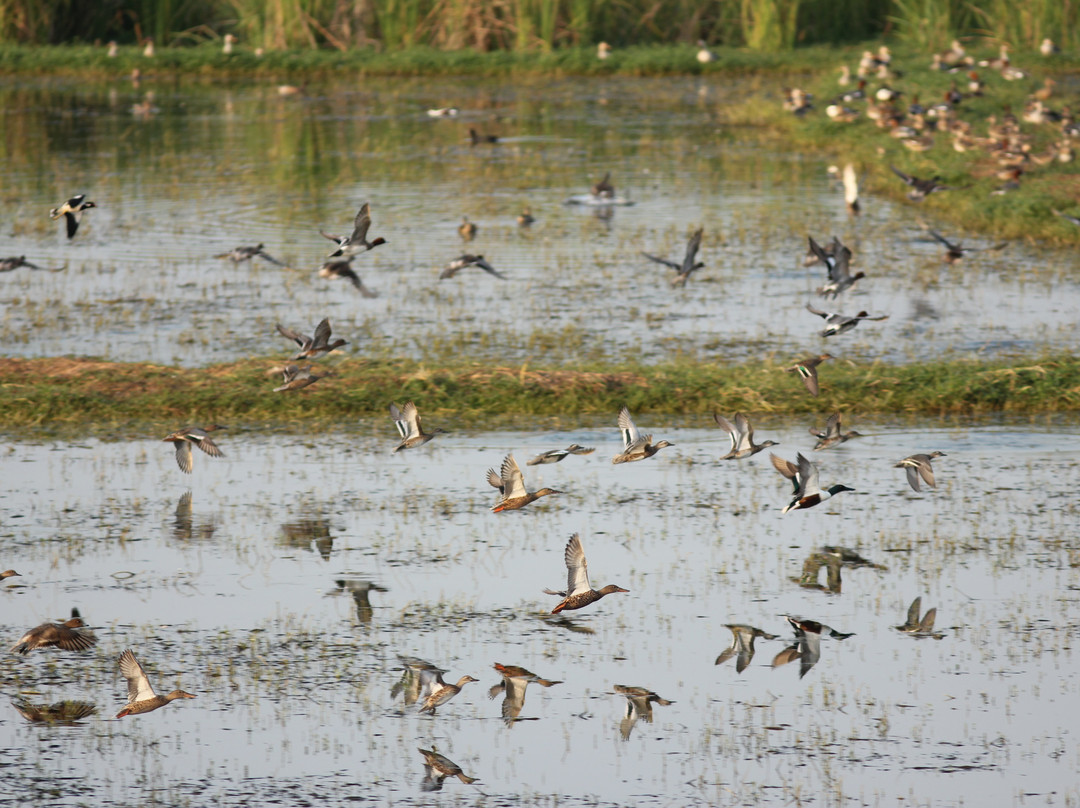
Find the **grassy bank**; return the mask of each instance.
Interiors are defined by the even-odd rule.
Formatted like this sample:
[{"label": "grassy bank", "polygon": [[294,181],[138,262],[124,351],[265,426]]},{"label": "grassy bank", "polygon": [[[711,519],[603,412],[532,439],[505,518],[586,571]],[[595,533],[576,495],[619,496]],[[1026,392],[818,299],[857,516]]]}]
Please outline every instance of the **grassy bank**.
[{"label": "grassy bank", "polygon": [[92,430],[130,423],[303,423],[306,428],[329,428],[348,419],[385,415],[389,401],[414,399],[435,426],[439,415],[452,415],[455,425],[488,423],[501,417],[613,414],[624,404],[637,413],[706,414],[715,410],[798,414],[832,412],[933,416],[1008,413],[1027,415],[1080,411],[1080,358],[1062,356],[1012,363],[945,362],[904,365],[854,365],[835,358],[820,366],[821,396],[810,398],[799,379],[774,361],[727,366],[677,362],[651,366],[557,370],[534,367],[492,367],[466,363],[437,369],[407,362],[383,363],[347,360],[321,368],[334,374],[299,392],[273,393],[280,379],[269,359],[194,369],[68,359],[4,360],[0,363],[0,418],[8,429],[51,428],[80,425]]}]

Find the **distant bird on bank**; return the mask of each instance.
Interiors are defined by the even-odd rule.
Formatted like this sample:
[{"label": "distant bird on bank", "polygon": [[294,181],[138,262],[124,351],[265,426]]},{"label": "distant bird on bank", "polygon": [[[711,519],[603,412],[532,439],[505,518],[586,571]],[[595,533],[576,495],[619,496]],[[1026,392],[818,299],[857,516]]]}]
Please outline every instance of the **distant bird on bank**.
[{"label": "distant bird on bank", "polygon": [[953,189],[949,186],[940,184],[939,179],[936,175],[930,179],[921,179],[905,173],[890,165],[891,170],[906,184],[912,188],[907,197],[912,201],[919,202],[932,193]]},{"label": "distant bird on bank", "polygon": [[815,464],[800,453],[797,456],[797,465],[774,454],[770,455],[774,468],[786,478],[792,481],[794,490],[794,497],[781,512],[785,514],[794,510],[811,508],[842,492],[856,490],[845,485],[837,484],[823,490],[819,484],[819,472]]},{"label": "distant bird on bank", "polygon": [[72,197],[62,204],[50,211],[50,218],[55,220],[61,216],[65,216],[67,235],[68,239],[73,238],[77,231],[83,214],[86,210],[97,207],[95,203],[86,199],[86,194],[79,194]]},{"label": "distant bird on bank", "polygon": [[967,253],[983,251],[1000,251],[1009,245],[1006,241],[993,246],[984,248],[976,248],[964,247],[959,243],[952,243],[935,231],[931,230],[929,232],[932,237],[946,248],[946,252],[944,257],[944,261],[949,264],[955,264],[962,260]]},{"label": "distant bird on bank", "polygon": [[496,270],[486,261],[482,255],[464,254],[447,265],[440,274],[438,279],[441,280],[452,278],[460,271],[470,266],[476,266],[482,269],[486,272],[500,279],[507,280],[506,276]]},{"label": "distant bird on bank", "polygon": [[351,267],[352,257],[325,262],[318,272],[319,277],[330,279],[348,279],[364,298],[378,298],[378,293],[365,286],[359,276]]},{"label": "distant bird on bank", "polygon": [[811,357],[804,359],[790,367],[782,368],[786,372],[793,372],[798,374],[803,381],[807,389],[812,396],[818,396],[819,392],[819,384],[817,368],[823,361],[833,358],[830,354],[825,353],[815,357]]},{"label": "distant bird on bank", "polygon": [[535,217],[531,214],[531,209],[526,206],[516,218],[516,221],[519,227],[528,228],[536,221]]},{"label": "distant bird on bank", "polygon": [[174,443],[177,463],[181,471],[188,474],[192,473],[193,465],[193,454],[192,447],[197,446],[201,451],[214,458],[222,458],[224,454],[209,436],[210,432],[227,427],[215,424],[207,427],[186,427],[170,434],[161,441]]},{"label": "distant bird on bank", "polygon": [[500,473],[496,473],[493,468],[487,471],[487,479],[490,485],[499,490],[500,494],[499,501],[490,509],[497,513],[504,511],[521,509],[538,499],[546,496],[563,492],[546,487],[539,489],[534,494],[527,491],[522,473],[512,454],[508,454],[503,460]]},{"label": "distant bird on bank", "polygon": [[421,425],[421,419],[414,403],[410,401],[399,408],[396,403],[390,403],[389,408],[390,414],[401,436],[401,440],[397,447],[393,449],[393,453],[423,445],[433,439],[436,435],[446,433],[442,428],[437,428],[428,434],[424,432]]},{"label": "distant bird on bank", "polygon": [[858,215],[860,211],[858,180],[853,165],[849,163],[844,166],[842,177],[844,190],[846,210],[852,215]]},{"label": "distant bird on bank", "polygon": [[327,354],[349,343],[339,338],[330,343],[331,327],[328,318],[324,318],[316,327],[312,337],[308,337],[284,326],[277,324],[275,329],[283,336],[293,341],[299,346],[300,350],[292,359],[297,360],[316,357],[320,354]]},{"label": "distant bird on bank", "polygon": [[698,40],[698,50],[696,54],[696,60],[703,65],[717,61],[717,55],[708,48],[707,43],[703,40]]},{"label": "distant bird on bank", "polygon": [[855,429],[843,434],[841,426],[841,414],[837,412],[828,417],[824,430],[818,430],[812,427],[808,430],[811,434],[819,439],[813,450],[822,450],[845,442],[856,437],[862,437]]},{"label": "distant bird on bank", "polygon": [[772,440],[767,440],[760,444],[754,444],[753,439],[753,428],[744,414],[738,413],[734,416],[734,425],[721,415],[713,413],[714,421],[727,432],[731,441],[731,450],[720,460],[739,459],[751,456],[770,446],[780,445]]},{"label": "distant bird on bank", "polygon": [[467,216],[462,216],[462,222],[458,228],[458,232],[461,238],[466,242],[471,241],[474,239],[478,231],[477,225],[469,220]]},{"label": "distant bird on bank", "polygon": [[353,230],[350,235],[342,237],[332,235],[320,230],[320,234],[337,244],[337,249],[331,252],[327,257],[332,258],[342,256],[354,256],[360,252],[368,251],[387,242],[384,238],[378,237],[371,241],[367,241],[367,234],[371,226],[370,205],[366,201],[355,216]]},{"label": "distant bird on bank", "polygon": [[459,114],[459,110],[454,107],[444,107],[442,108],[435,108],[429,109],[425,112],[429,117],[438,118],[446,118],[455,117]]},{"label": "distant bird on bank", "polygon": [[286,267],[287,265],[271,256],[263,250],[264,244],[260,243],[254,246],[243,246],[237,247],[230,251],[212,256],[217,259],[227,259],[235,263],[241,263],[259,257],[278,266]]},{"label": "distant bird on bank", "polygon": [[849,266],[852,255],[851,250],[834,237],[832,244],[827,248],[822,248],[812,237],[808,236],[808,240],[810,252],[827,267],[827,282],[818,289],[818,294],[835,300],[837,296],[853,286],[859,280],[865,277],[865,273],[860,271],[852,275],[849,270]]},{"label": "distant bird on bank", "polygon": [[596,451],[594,447],[586,448],[574,443],[565,449],[551,450],[540,454],[527,461],[527,465],[532,466],[544,464],[550,464],[560,462],[571,454],[578,455],[587,455]]},{"label": "distant bird on bank", "polygon": [[676,270],[677,275],[670,280],[672,286],[684,286],[693,272],[705,266],[704,262],[694,262],[702,240],[703,228],[698,228],[689,238],[682,263],[673,261],[645,252],[640,253],[646,258]]},{"label": "distant bird on bank", "polygon": [[222,50],[223,54],[228,55],[232,53],[235,45],[238,41],[237,37],[229,32],[223,38],[223,46]]},{"label": "distant bird on bank", "polygon": [[905,468],[908,483],[914,491],[921,492],[920,479],[932,488],[936,486],[934,472],[932,466],[932,460],[939,457],[945,457],[946,453],[935,451],[929,454],[917,454],[910,456],[895,464],[895,468]]},{"label": "distant bird on bank", "polygon": [[564,599],[550,612],[555,614],[565,610],[575,610],[583,608],[610,594],[619,592],[624,593],[630,591],[613,584],[608,585],[599,590],[592,589],[587,572],[587,562],[580,536],[576,533],[571,536],[564,550],[564,559],[568,574],[567,591],[544,590],[545,594],[560,596]]},{"label": "distant bird on bank", "polygon": [[174,690],[165,695],[158,695],[151,685],[142,667],[130,649],[126,649],[119,658],[119,669],[127,682],[128,696],[127,705],[117,714],[116,718],[146,713],[156,710],[177,699],[193,699],[197,696],[182,690]]},{"label": "distant bird on bank", "polygon": [[70,651],[82,651],[90,648],[98,642],[96,636],[85,629],[85,625],[77,609],[72,609],[71,618],[62,623],[45,623],[27,631],[11,649],[13,653],[25,655],[35,649],[54,647]]},{"label": "distant bird on bank", "polygon": [[879,321],[887,319],[889,315],[870,315],[864,310],[853,316],[848,316],[837,313],[828,312],[816,309],[813,305],[808,303],[806,307],[809,312],[823,318],[827,327],[819,333],[823,337],[827,337],[842,334],[854,328],[860,322],[864,320],[871,321]]},{"label": "distant bird on bank", "polygon": [[597,46],[597,59],[604,60],[608,59],[612,51],[611,46],[605,42],[600,42]]},{"label": "distant bird on bank", "polygon": [[652,435],[642,435],[632,420],[628,408],[624,406],[620,411],[618,417],[618,426],[621,431],[623,439],[623,451],[611,459],[613,464],[618,464],[642,460],[653,456],[661,449],[675,445],[665,440],[661,440],[655,444],[652,443]]}]

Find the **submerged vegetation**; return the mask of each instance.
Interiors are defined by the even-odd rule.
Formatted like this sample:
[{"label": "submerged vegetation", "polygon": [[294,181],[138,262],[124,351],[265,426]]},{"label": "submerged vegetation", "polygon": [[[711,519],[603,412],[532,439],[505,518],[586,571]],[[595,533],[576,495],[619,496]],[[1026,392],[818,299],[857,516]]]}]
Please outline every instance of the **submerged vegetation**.
[{"label": "submerged vegetation", "polygon": [[636,413],[705,414],[715,410],[813,414],[834,408],[853,414],[879,413],[932,416],[1008,413],[1027,415],[1080,411],[1080,358],[1060,356],[1020,362],[941,361],[894,366],[881,363],[858,365],[834,359],[820,368],[821,395],[812,399],[798,378],[777,361],[728,365],[676,361],[658,365],[556,369],[529,366],[497,367],[467,363],[437,369],[416,363],[349,360],[316,371],[333,373],[301,392],[273,394],[280,377],[269,361],[251,360],[195,369],[71,359],[6,359],[0,367],[0,418],[10,428],[79,426],[106,429],[125,422],[205,422],[274,423],[303,422],[306,428],[332,427],[349,418],[385,416],[390,400],[422,400],[425,416],[452,411],[456,425],[487,423],[500,418],[562,416],[569,412],[611,418],[624,404]]}]

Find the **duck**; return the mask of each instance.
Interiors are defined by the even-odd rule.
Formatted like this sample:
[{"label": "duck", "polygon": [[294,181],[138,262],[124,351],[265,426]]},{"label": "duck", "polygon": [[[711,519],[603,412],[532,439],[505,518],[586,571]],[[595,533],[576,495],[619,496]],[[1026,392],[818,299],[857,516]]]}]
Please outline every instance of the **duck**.
[{"label": "duck", "polygon": [[932,466],[932,459],[948,456],[944,453],[937,450],[928,454],[916,454],[905,458],[893,467],[900,468],[905,468],[908,483],[915,492],[921,492],[920,479],[932,488],[936,487],[934,472]]},{"label": "duck", "polygon": [[829,249],[823,249],[812,237],[808,236],[809,249],[820,262],[825,264],[827,271],[827,283],[818,289],[818,294],[835,300],[837,296],[853,286],[859,280],[865,277],[865,273],[860,271],[852,275],[849,270],[849,266],[852,255],[851,250],[834,237],[833,242]]},{"label": "duck", "polygon": [[429,792],[441,790],[443,782],[447,777],[457,777],[463,784],[471,784],[477,781],[477,778],[467,776],[459,766],[448,758],[433,750],[417,749],[424,758],[425,775],[421,785],[422,791]]},{"label": "duck", "polygon": [[177,464],[182,472],[188,474],[192,473],[193,465],[193,455],[192,446],[196,446],[203,452],[213,458],[220,458],[225,455],[209,436],[210,432],[227,428],[221,425],[215,424],[205,427],[186,427],[171,433],[161,441],[174,443]]},{"label": "duck", "polygon": [[351,267],[352,257],[326,261],[318,271],[319,277],[330,279],[348,279],[356,289],[360,292],[362,296],[369,299],[378,297],[378,292],[372,290],[365,286],[359,276]]},{"label": "duck", "polygon": [[435,108],[429,109],[425,112],[429,117],[438,118],[448,118],[455,117],[459,114],[459,110],[454,107],[444,107],[442,108]]},{"label": "duck", "polygon": [[985,251],[998,251],[1003,249],[1009,244],[1005,242],[986,248],[976,248],[964,247],[959,243],[952,243],[935,231],[929,230],[929,234],[947,249],[943,259],[946,263],[951,265],[960,262],[966,254],[972,252]]},{"label": "duck", "polygon": [[486,261],[482,255],[463,254],[463,255],[449,263],[441,272],[438,278],[440,280],[452,278],[460,271],[470,266],[476,266],[482,269],[489,274],[501,279],[506,280],[506,276],[496,270]]},{"label": "duck", "polygon": [[391,452],[395,453],[407,449],[418,447],[432,440],[436,435],[446,433],[442,428],[437,428],[427,434],[422,429],[420,416],[414,403],[410,401],[399,408],[396,403],[391,403],[389,407],[390,414],[398,429],[401,437],[400,443]]},{"label": "duck", "polygon": [[6,579],[14,577],[23,577],[13,569],[8,569],[0,572],[0,582],[6,581]]},{"label": "duck", "polygon": [[940,184],[939,179],[936,175],[930,179],[921,179],[905,173],[890,164],[890,170],[912,189],[908,194],[908,199],[914,202],[919,202],[932,193],[951,190],[950,186]]},{"label": "duck", "polygon": [[653,719],[653,704],[668,706],[675,703],[661,697],[655,692],[639,686],[628,686],[615,684],[614,691],[626,697],[627,701],[626,713],[620,723],[620,732],[623,740],[629,740],[633,727],[639,719],[650,724]]},{"label": "duck", "polygon": [[841,422],[841,412],[834,412],[827,420],[824,430],[818,430],[813,427],[809,428],[809,433],[819,439],[817,444],[813,447],[815,451],[822,450],[841,444],[853,438],[863,437],[858,431],[852,430],[846,433],[842,433]]},{"label": "duck", "polygon": [[534,683],[546,688],[561,684],[561,681],[543,679],[525,668],[518,666],[495,663],[493,668],[500,673],[502,679],[498,684],[490,688],[488,692],[489,698],[495,698],[500,692],[504,694],[501,712],[504,721],[509,727],[518,720],[524,705],[525,696],[528,685]]},{"label": "duck", "polygon": [[434,715],[437,707],[441,706],[458,694],[465,685],[478,680],[468,675],[462,676],[456,684],[448,684],[442,680],[442,672],[436,672],[430,674],[430,692],[419,709],[420,713],[427,712]]},{"label": "duck", "polygon": [[696,54],[696,60],[702,64],[708,64],[717,61],[717,54],[711,51],[704,40],[698,40],[698,50]]},{"label": "duck", "polygon": [[736,656],[736,673],[742,673],[750,663],[755,653],[754,643],[757,638],[768,640],[777,639],[777,635],[770,634],[758,628],[744,624],[724,624],[732,633],[732,644],[716,658],[714,665],[719,665]]},{"label": "duck", "polygon": [[695,271],[705,266],[704,262],[695,262],[696,256],[700,246],[703,234],[703,228],[699,227],[689,238],[682,263],[673,261],[645,252],[640,253],[648,259],[676,270],[677,274],[670,282],[673,287],[685,287],[687,281]]},{"label": "duck", "polygon": [[859,192],[858,181],[854,166],[850,162],[844,165],[842,179],[844,191],[846,209],[850,215],[856,216],[860,213]]},{"label": "duck", "polygon": [[815,357],[811,357],[804,359],[789,367],[781,369],[785,372],[793,372],[799,375],[810,394],[815,397],[819,395],[819,382],[817,368],[822,362],[833,358],[831,354],[825,353]]},{"label": "duck", "polygon": [[915,636],[931,636],[937,639],[942,639],[944,635],[933,632],[936,616],[936,608],[930,608],[920,620],[921,604],[921,595],[913,600],[907,611],[905,623],[894,627],[895,629]]},{"label": "duck", "polygon": [[817,663],[820,659],[820,645],[823,633],[828,632],[828,636],[841,640],[848,638],[854,634],[843,634],[816,621],[796,618],[790,616],[786,618],[795,631],[795,643],[778,654],[772,662],[774,668],[798,660],[800,664],[800,679],[806,675]]},{"label": "duck", "polygon": [[611,459],[613,464],[618,464],[642,460],[654,456],[660,449],[676,445],[665,440],[661,440],[655,444],[652,443],[652,435],[641,435],[638,429],[631,418],[628,408],[624,406],[620,411],[618,417],[618,426],[622,433],[623,441],[623,451]]},{"label": "duck", "polygon": [[222,50],[223,54],[228,55],[232,53],[234,45],[239,41],[236,36],[228,32],[223,38],[223,46]]},{"label": "duck", "polygon": [[371,241],[367,241],[367,234],[371,226],[370,207],[369,203],[365,202],[361,207],[355,217],[353,230],[350,235],[342,237],[335,236],[320,230],[322,236],[337,244],[337,248],[328,255],[328,259],[345,255],[351,256],[363,251],[368,251],[388,242],[383,238],[378,237]]},{"label": "duck", "polygon": [[274,392],[282,392],[302,389],[313,384],[332,373],[314,374],[312,365],[302,367],[292,364],[287,364],[282,370],[284,384],[273,389]]},{"label": "duck", "polygon": [[613,584],[607,585],[600,590],[592,590],[587,571],[587,562],[579,534],[575,533],[571,537],[564,550],[564,559],[568,572],[567,591],[544,590],[544,594],[560,596],[564,599],[552,610],[550,614],[556,614],[566,610],[577,610],[585,607],[612,593],[625,593],[630,591]]},{"label": "duck", "polygon": [[327,354],[349,343],[341,338],[334,340],[331,344],[330,339],[332,331],[328,318],[324,318],[316,326],[312,337],[308,337],[280,324],[275,325],[278,333],[295,342],[301,350],[292,359],[297,360],[317,357],[320,354]]},{"label": "duck", "polygon": [[86,626],[77,609],[72,609],[71,618],[61,623],[44,623],[27,631],[11,649],[12,653],[27,655],[30,651],[42,648],[57,647],[63,650],[74,651],[88,650],[97,643],[97,638],[91,631],[84,630]]},{"label": "duck", "polygon": [[476,223],[470,222],[467,216],[462,216],[462,222],[458,228],[458,232],[461,238],[466,241],[471,241],[475,238],[478,229]]},{"label": "duck", "polygon": [[530,227],[536,220],[532,214],[530,208],[526,207],[520,212],[516,218],[517,226],[525,228]]},{"label": "duck", "polygon": [[615,187],[610,183],[611,175],[611,171],[605,173],[602,179],[592,185],[590,189],[591,196],[609,199],[615,197]]},{"label": "duck", "polygon": [[494,144],[498,142],[499,138],[497,135],[485,133],[478,133],[475,128],[469,128],[469,136],[471,145],[488,144]]},{"label": "duck", "polygon": [[500,491],[499,501],[490,509],[496,513],[523,508],[541,497],[564,492],[545,487],[540,489],[533,493],[527,492],[522,473],[512,454],[508,454],[504,459],[499,474],[492,469],[488,469],[487,476],[488,483]]},{"label": "duck", "polygon": [[271,256],[263,250],[264,245],[260,243],[254,246],[241,246],[227,252],[212,256],[217,259],[227,259],[235,263],[240,263],[258,257],[278,266],[287,267],[287,265]]},{"label": "duck", "polygon": [[738,459],[749,457],[771,446],[780,445],[772,440],[767,440],[760,444],[755,444],[753,440],[753,429],[746,416],[741,413],[736,413],[734,420],[734,425],[724,417],[714,412],[713,417],[715,422],[728,433],[731,441],[731,448],[728,453],[720,458],[721,460]]},{"label": "duck", "polygon": [[595,452],[595,447],[586,448],[574,443],[565,449],[551,450],[540,454],[527,461],[527,465],[532,466],[544,464],[550,464],[560,462],[571,454],[576,455],[587,455]]},{"label": "duck", "polygon": [[87,199],[85,194],[77,194],[59,206],[50,210],[50,218],[54,220],[62,216],[66,218],[67,239],[73,238],[77,231],[83,214],[86,210],[98,207],[95,203]]},{"label": "duck", "polygon": [[824,490],[820,488],[818,480],[819,476],[817,466],[800,453],[797,456],[797,465],[774,454],[769,454],[775,469],[793,483],[794,497],[783,509],[781,513],[786,514],[795,510],[811,508],[844,491],[856,490],[843,484],[836,484]]},{"label": "duck", "polygon": [[117,719],[130,715],[142,714],[156,710],[177,699],[194,699],[195,695],[180,689],[174,690],[164,695],[158,695],[151,685],[142,667],[131,650],[127,648],[119,658],[119,667],[123,677],[127,680],[128,694],[128,704],[116,715]]},{"label": "duck", "polygon": [[425,660],[415,657],[399,655],[398,660],[403,667],[403,674],[400,680],[391,687],[391,697],[395,698],[402,693],[405,706],[411,706],[420,700],[428,697],[437,678],[447,672]]},{"label": "duck", "polygon": [[60,724],[73,726],[83,719],[96,714],[98,710],[95,704],[89,702],[74,700],[66,700],[48,704],[34,705],[24,701],[13,701],[12,705],[23,718],[32,723]]},{"label": "duck", "polygon": [[30,262],[26,261],[25,255],[21,256],[14,256],[0,259],[0,273],[9,272],[24,267],[34,270],[40,270],[41,267]]},{"label": "duck", "polygon": [[604,60],[608,59],[612,51],[611,45],[603,41],[597,44],[597,59]]},{"label": "duck", "polygon": [[864,310],[853,316],[848,316],[837,313],[823,311],[816,309],[812,304],[807,303],[806,308],[809,312],[823,318],[826,323],[826,328],[819,333],[823,338],[842,334],[852,329],[862,321],[879,321],[887,319],[889,315],[870,315]]},{"label": "duck", "polygon": [[1051,56],[1060,53],[1060,49],[1051,38],[1044,38],[1041,43],[1039,49],[1042,56]]}]

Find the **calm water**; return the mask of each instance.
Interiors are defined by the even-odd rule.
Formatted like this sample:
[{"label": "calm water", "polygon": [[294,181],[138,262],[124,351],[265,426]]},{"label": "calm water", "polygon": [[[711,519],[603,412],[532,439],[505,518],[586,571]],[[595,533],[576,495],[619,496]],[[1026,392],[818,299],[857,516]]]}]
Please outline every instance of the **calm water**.
[{"label": "calm water", "polygon": [[[24,574],[0,589],[0,635],[11,645],[27,628],[79,608],[101,640],[91,653],[0,654],[0,693],[13,703],[91,702],[98,712],[71,726],[27,723],[12,706],[0,710],[0,805],[271,804],[709,805],[713,804],[1080,804],[1076,643],[1080,614],[1074,481],[1080,459],[1078,422],[928,424],[846,419],[868,437],[816,455],[823,481],[857,488],[810,512],[780,515],[790,489],[764,455],[720,464],[727,442],[711,423],[639,419],[640,426],[677,444],[648,462],[612,467],[618,434],[612,419],[559,432],[455,430],[422,449],[396,456],[389,418],[314,437],[235,427],[221,437],[224,460],[196,454],[194,476],[182,476],[160,434],[53,443],[19,435],[0,454],[0,566]],[[328,315],[355,355],[468,356],[492,361],[692,353],[707,357],[790,356],[821,348],[820,321],[802,310],[824,273],[801,268],[805,232],[848,239],[869,279],[838,308],[891,314],[839,338],[829,350],[853,359],[1022,354],[1075,347],[1076,256],[1017,244],[946,269],[918,223],[919,209],[865,200],[866,215],[850,221],[823,165],[724,121],[725,104],[756,87],[677,79],[552,82],[512,87],[473,81],[390,81],[317,88],[301,99],[280,99],[272,87],[8,85],[1,89],[5,172],[2,249],[63,272],[0,275],[4,353],[23,356],[73,354],[191,364],[285,353],[274,322],[304,329]],[[566,491],[520,512],[494,515],[484,472],[512,451],[518,459],[575,441],[598,452],[526,472],[527,483]],[[362,200],[373,202],[373,233],[391,241],[353,264],[380,297],[371,301],[314,274],[328,246],[317,230],[344,231]],[[429,718],[395,694],[402,654],[480,679]],[[561,621],[545,615],[556,601],[540,590],[564,584],[563,546],[575,531],[584,540],[593,582],[629,588]],[[199,696],[144,716],[112,720],[127,698],[115,659],[131,646],[160,690],[182,687]],[[794,639],[784,615],[815,619],[854,637],[824,640],[816,666],[771,665]],[[705,225],[704,269],[681,291],[640,250],[680,257],[688,229]],[[494,663],[522,666],[561,684],[529,687],[518,722],[503,722]],[[561,204],[607,171],[636,202],[607,219]],[[465,250],[455,230],[463,214],[481,226],[471,246],[512,280],[478,274],[436,283],[438,269]],[[750,623],[771,633],[744,672],[713,662],[731,641],[725,623]],[[759,416],[754,427],[787,458],[810,448],[809,421]],[[893,464],[910,453],[938,449],[938,488],[914,494]],[[83,189],[98,203],[70,245],[46,210]],[[447,780],[439,794],[424,793],[422,748],[434,746],[479,781]],[[878,566],[807,577],[807,561],[825,545],[852,548]],[[673,702],[631,725],[616,684],[646,687]],[[897,632],[914,597],[937,609],[936,640]],[[213,254],[256,242],[297,270],[213,260]],[[468,147],[468,125],[506,137],[497,147]],[[458,121],[429,120],[423,110],[453,102],[465,111]],[[150,88],[158,113],[141,121],[129,109]],[[513,217],[528,204],[539,222],[523,233]]]},{"label": "calm water", "polygon": [[[273,324],[309,329],[325,315],[358,353],[437,358],[461,352],[493,360],[531,360],[552,347],[575,359],[630,355],[659,360],[677,351],[742,359],[777,352],[783,357],[822,348],[821,321],[804,310],[825,273],[801,267],[807,235],[844,237],[869,279],[830,309],[890,315],[834,340],[847,357],[901,361],[943,355],[1014,355],[1075,348],[1080,285],[1075,251],[1048,251],[1017,243],[948,268],[922,226],[942,228],[919,206],[864,200],[865,216],[850,221],[823,162],[801,156],[752,129],[726,124],[727,106],[760,89],[753,84],[699,79],[560,81],[516,85],[427,79],[368,81],[314,88],[301,98],[279,98],[275,86],[203,87],[147,81],[137,91],[127,82],[91,87],[50,84],[2,87],[5,216],[0,251],[65,271],[52,274],[21,271],[0,277],[0,335],[8,352],[28,356],[72,354],[195,365],[285,350]],[[390,242],[354,262],[379,299],[362,299],[347,283],[322,280],[314,274],[330,245],[317,231],[343,232],[364,200],[372,202],[372,231]],[[681,259],[688,231],[705,227],[701,257],[707,265],[683,291],[669,288],[669,271],[640,257],[642,250]],[[610,170],[619,191],[637,202],[606,219],[562,203]],[[464,214],[479,225],[479,237],[468,245],[511,279],[503,282],[475,270],[437,283],[438,270],[466,249],[455,230]],[[77,191],[97,202],[72,244],[46,212]],[[212,255],[258,242],[293,271],[262,262],[235,266]],[[469,126],[504,137],[501,144],[471,147],[466,136]],[[431,120],[424,110],[453,103],[464,110],[457,120]],[[130,110],[149,90],[156,113],[144,120]],[[538,221],[530,230],[519,230],[514,217],[528,205]],[[990,241],[949,231],[945,235],[977,247]]]}]

